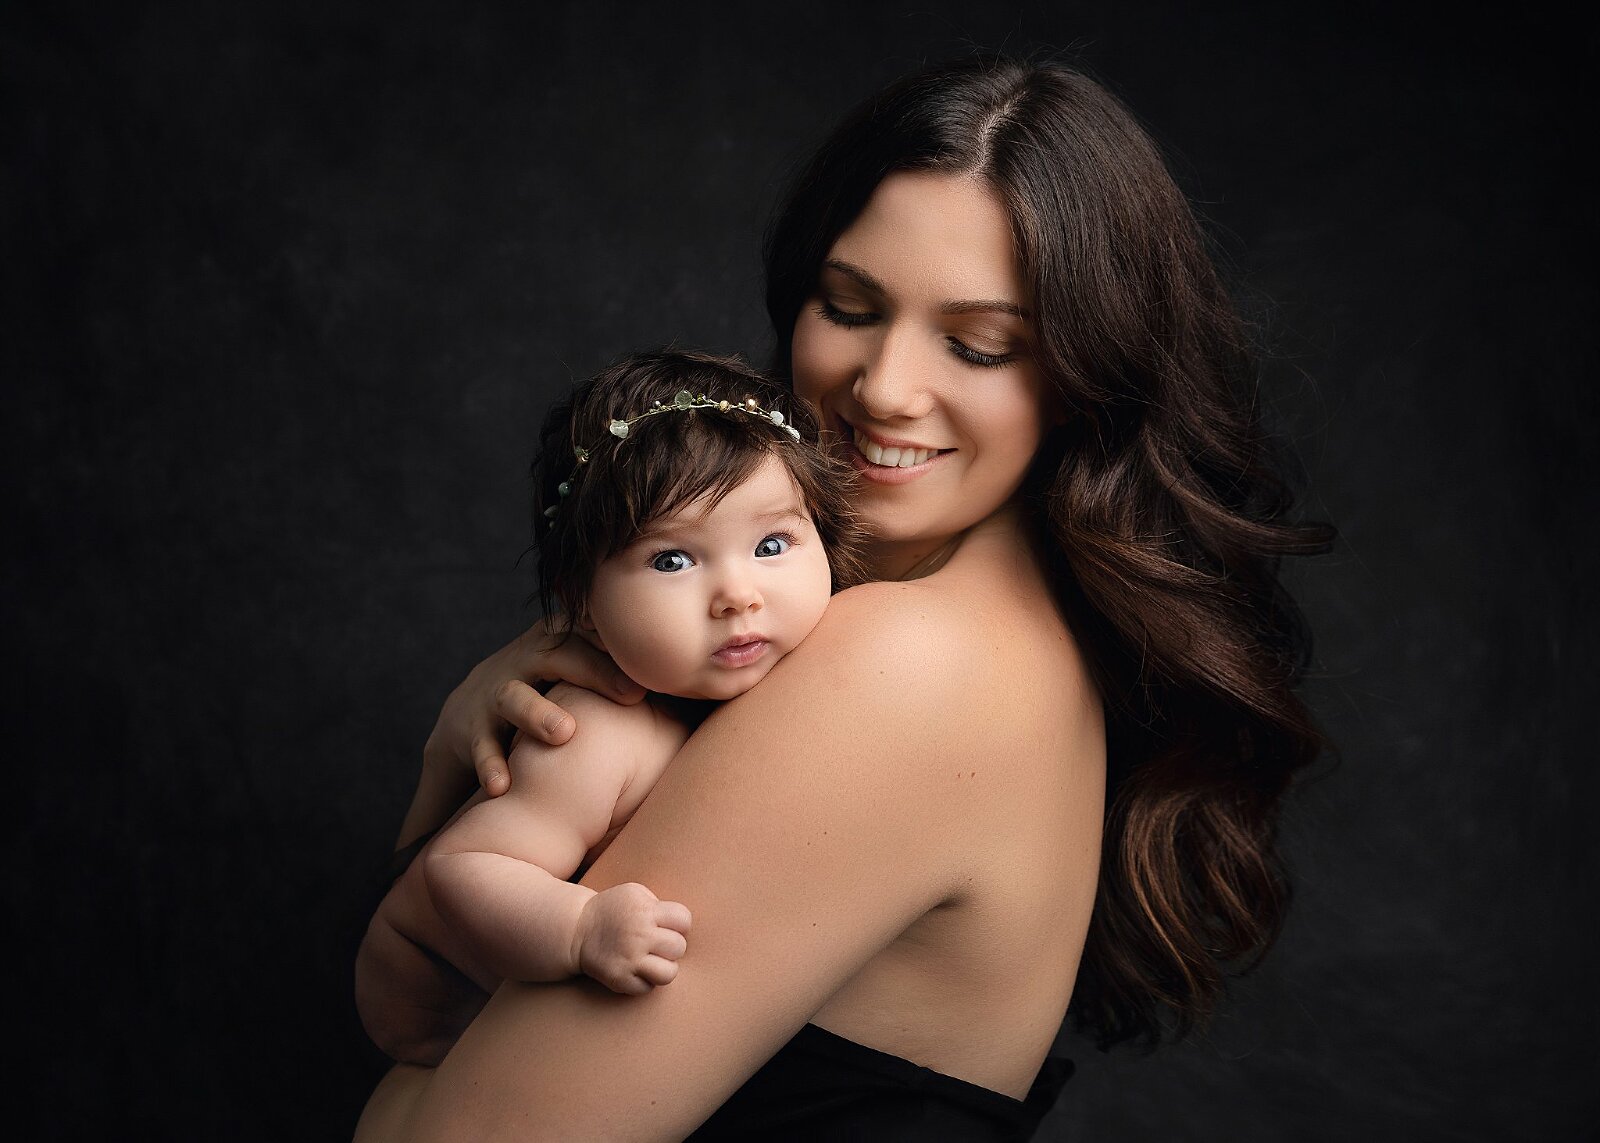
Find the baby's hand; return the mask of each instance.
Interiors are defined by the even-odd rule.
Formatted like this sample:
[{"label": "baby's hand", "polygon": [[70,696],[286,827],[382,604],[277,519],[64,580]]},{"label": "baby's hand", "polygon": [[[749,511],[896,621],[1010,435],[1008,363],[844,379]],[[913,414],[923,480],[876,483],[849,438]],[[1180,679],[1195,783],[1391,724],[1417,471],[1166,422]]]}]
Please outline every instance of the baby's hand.
[{"label": "baby's hand", "polygon": [[578,969],[619,993],[639,995],[672,981],[678,972],[677,960],[684,955],[691,917],[688,909],[680,903],[660,901],[648,888],[632,882],[599,892],[586,903],[580,917],[575,941]]}]

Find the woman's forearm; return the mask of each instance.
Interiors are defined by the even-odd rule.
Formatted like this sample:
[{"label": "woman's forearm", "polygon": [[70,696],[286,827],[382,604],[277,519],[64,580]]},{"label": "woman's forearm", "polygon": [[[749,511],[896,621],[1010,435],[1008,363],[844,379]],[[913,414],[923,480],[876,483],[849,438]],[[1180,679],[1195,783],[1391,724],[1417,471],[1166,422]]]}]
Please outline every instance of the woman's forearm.
[{"label": "woman's forearm", "polygon": [[[868,593],[854,606],[838,598],[820,628],[761,685],[718,710],[697,732],[583,879],[598,894],[640,884],[694,908],[695,923],[676,979],[643,995],[618,996],[581,978],[548,984],[503,984],[406,1109],[407,1126],[395,1138],[423,1141],[471,1138],[684,1138],[874,957],[925,914],[959,892],[973,839],[968,788],[948,780],[948,769],[993,747],[973,720],[955,723],[948,717],[970,692],[954,655],[937,653],[944,614]],[[886,680],[883,657],[850,652],[899,641],[936,648],[902,663]],[[848,702],[852,717],[841,718],[835,701]]]}]

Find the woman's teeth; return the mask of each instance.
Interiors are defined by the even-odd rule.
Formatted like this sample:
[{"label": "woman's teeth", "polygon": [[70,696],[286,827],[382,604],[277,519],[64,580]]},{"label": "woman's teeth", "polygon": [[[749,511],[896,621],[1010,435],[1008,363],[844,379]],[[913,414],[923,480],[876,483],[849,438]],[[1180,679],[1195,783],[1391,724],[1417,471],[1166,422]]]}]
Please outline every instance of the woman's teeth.
[{"label": "woman's teeth", "polygon": [[902,448],[882,448],[857,429],[854,433],[854,444],[864,457],[873,464],[888,467],[908,468],[925,462],[938,453],[938,449]]}]

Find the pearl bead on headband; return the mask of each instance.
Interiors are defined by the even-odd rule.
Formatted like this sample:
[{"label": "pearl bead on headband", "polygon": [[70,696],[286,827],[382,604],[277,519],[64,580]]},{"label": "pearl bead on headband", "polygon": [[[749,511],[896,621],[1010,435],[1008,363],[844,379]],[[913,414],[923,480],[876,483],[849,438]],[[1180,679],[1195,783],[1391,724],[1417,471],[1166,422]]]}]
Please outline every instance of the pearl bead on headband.
[{"label": "pearl bead on headband", "polygon": [[[784,414],[778,409],[763,409],[755,397],[748,397],[742,403],[725,400],[713,400],[702,394],[697,396],[688,390],[678,390],[670,403],[655,401],[650,409],[629,419],[612,419],[608,425],[608,433],[620,442],[627,439],[634,425],[650,417],[665,413],[686,412],[703,409],[729,413],[739,413],[758,418],[782,429],[797,443],[801,438],[799,430],[787,422]],[[572,490],[572,484],[582,466],[587,464],[592,448],[574,446],[575,467],[569,477],[558,485],[558,495],[564,499]],[[545,509],[544,515],[553,522],[559,511],[559,502]],[[591,447],[597,449],[604,439]]]}]

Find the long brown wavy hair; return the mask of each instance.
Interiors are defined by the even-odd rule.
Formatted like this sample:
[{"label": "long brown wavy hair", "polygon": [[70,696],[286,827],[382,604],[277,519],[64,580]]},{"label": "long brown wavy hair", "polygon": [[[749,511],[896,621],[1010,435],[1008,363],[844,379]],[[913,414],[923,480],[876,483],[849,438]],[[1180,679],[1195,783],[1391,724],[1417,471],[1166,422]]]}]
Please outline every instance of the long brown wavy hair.
[{"label": "long brown wavy hair", "polygon": [[1152,1047],[1167,1029],[1180,1038],[1212,1013],[1229,973],[1253,966],[1276,938],[1288,903],[1288,884],[1275,843],[1278,807],[1293,775],[1317,756],[1323,740],[1294,689],[1305,669],[1310,641],[1301,614],[1278,580],[1280,557],[1326,551],[1333,529],[1290,519],[1291,499],[1260,421],[1255,355],[1188,204],[1151,140],[1121,103],[1089,78],[1066,68],[985,54],[938,66],[894,84],[850,115],[804,169],[769,231],[765,251],[768,309],[778,341],[777,374],[790,378],[789,342],[799,308],[816,292],[821,263],[886,174],[911,169],[982,177],[1007,208],[1032,308],[1032,353],[1070,415],[1037,456],[1025,488],[1060,600],[1107,700],[1109,790],[1099,890],[1069,1015],[1104,1047],[1131,1038]]}]

